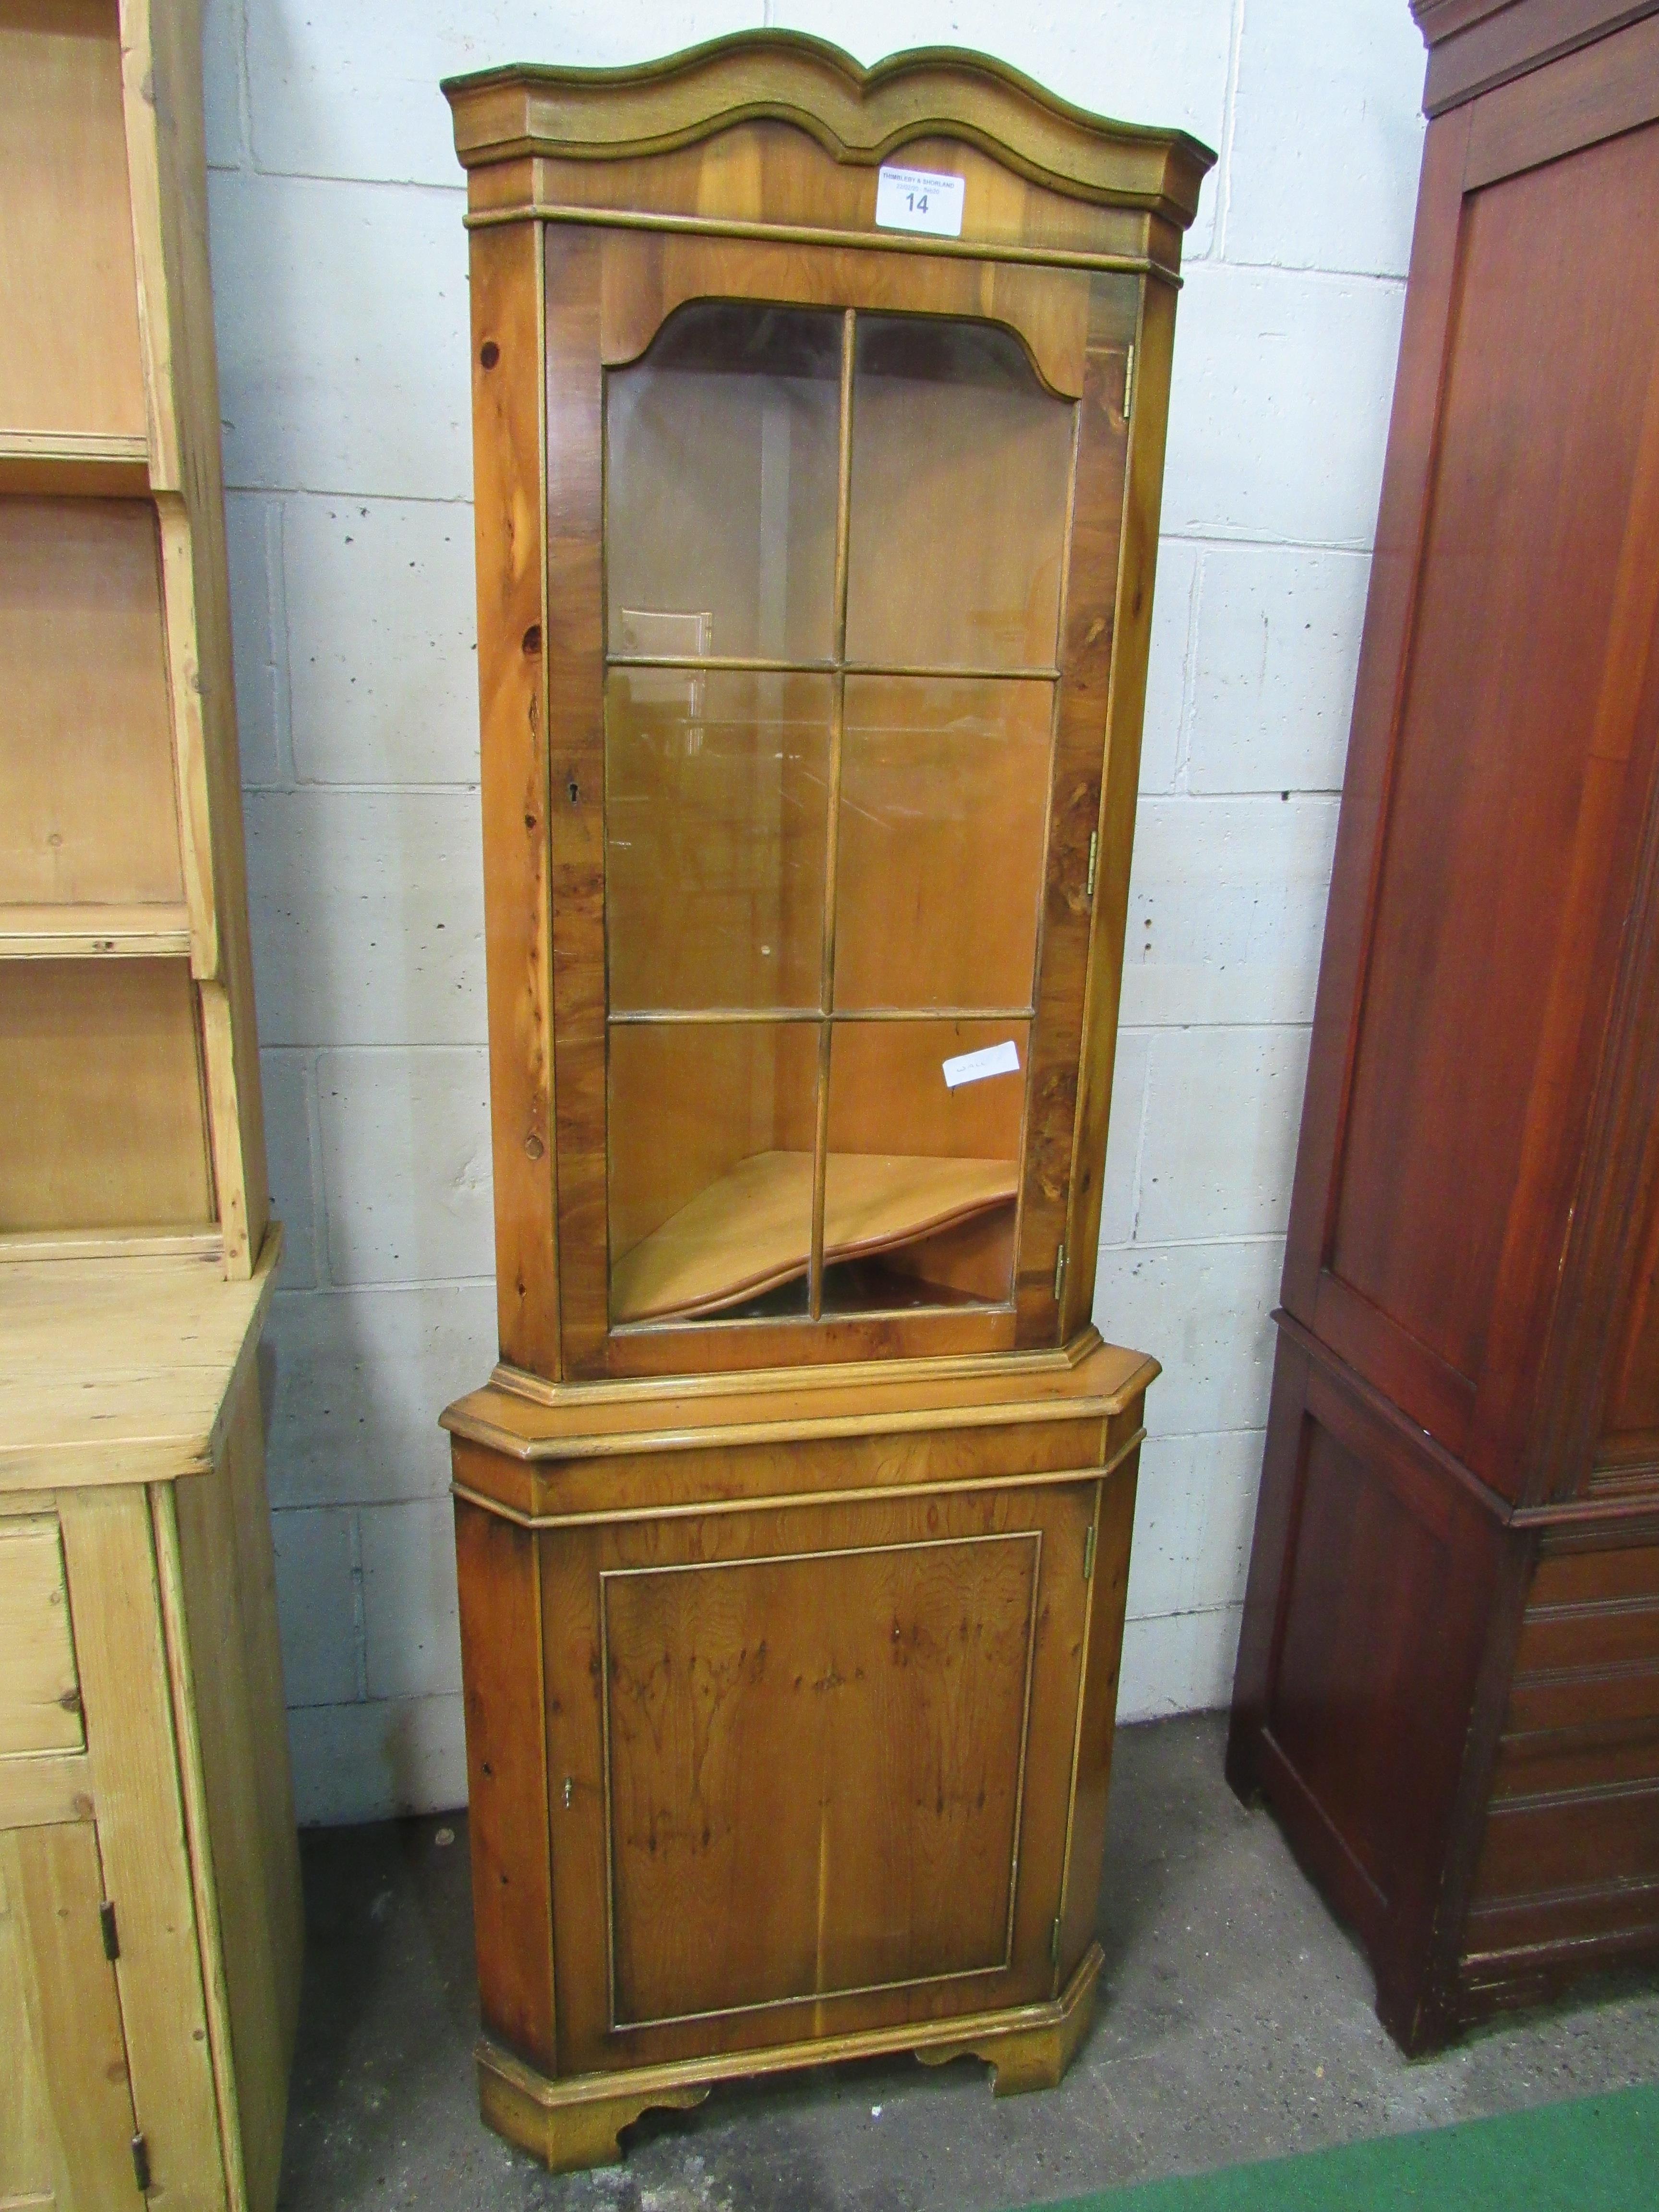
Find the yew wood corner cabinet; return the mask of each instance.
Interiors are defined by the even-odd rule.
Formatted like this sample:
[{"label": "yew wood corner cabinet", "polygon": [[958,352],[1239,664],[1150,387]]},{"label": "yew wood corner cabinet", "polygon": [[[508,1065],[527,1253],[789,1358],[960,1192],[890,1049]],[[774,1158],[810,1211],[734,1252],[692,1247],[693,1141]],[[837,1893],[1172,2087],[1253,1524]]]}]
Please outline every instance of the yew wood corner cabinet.
[{"label": "yew wood corner cabinet", "polygon": [[1536,1995],[1585,1967],[1659,1954],[1659,9],[1534,0],[1419,0],[1431,50],[1423,174],[1290,1226],[1276,1373],[1235,1697],[1228,1771],[1240,1791],[1265,1793],[1305,1866],[1356,1925],[1375,1962],[1381,2017],[1408,2050],[1432,2047],[1474,2014]]},{"label": "yew wood corner cabinet", "polygon": [[760,32],[635,70],[501,70],[447,86],[469,191],[489,1004],[501,1362],[489,1386],[451,1407],[487,2119],[560,2168],[616,2159],[620,2130],[648,2106],[693,2105],[717,2079],[886,2051],[983,2055],[1004,2091],[1055,2082],[1088,2022],[1102,1954],[1093,1940],[1142,1405],[1156,1363],[1103,1343],[1091,1322],[1182,235],[1212,156],[1184,137],[1103,123],[975,56],[922,51],[867,71],[817,40]]}]

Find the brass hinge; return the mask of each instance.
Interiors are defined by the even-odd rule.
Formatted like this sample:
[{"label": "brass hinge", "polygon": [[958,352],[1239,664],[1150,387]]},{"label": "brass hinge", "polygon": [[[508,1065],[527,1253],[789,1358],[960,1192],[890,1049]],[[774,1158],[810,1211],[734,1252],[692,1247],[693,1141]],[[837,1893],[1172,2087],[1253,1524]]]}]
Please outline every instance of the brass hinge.
[{"label": "brass hinge", "polygon": [[1052,1964],[1057,1967],[1060,1960],[1061,1934],[1061,1920],[1057,1917],[1052,1921],[1049,1942],[1049,1954]]},{"label": "brass hinge", "polygon": [[1126,423],[1129,419],[1131,412],[1133,376],[1135,363],[1135,347],[1133,341],[1128,347],[1126,360],[1122,416]]},{"label": "brass hinge", "polygon": [[1097,1538],[1097,1528],[1092,1522],[1086,1531],[1083,1558],[1083,1579],[1086,1582],[1091,1578],[1094,1567]]},{"label": "brass hinge", "polygon": [[99,1910],[103,1946],[106,1959],[112,1962],[118,1960],[120,1950],[115,1906],[112,1901],[105,1900],[100,1903]]},{"label": "brass hinge", "polygon": [[1066,1246],[1062,1243],[1057,1250],[1054,1282],[1054,1297],[1057,1307],[1061,1302],[1067,1261]]},{"label": "brass hinge", "polygon": [[1085,889],[1085,897],[1091,901],[1094,895],[1096,883],[1098,848],[1098,832],[1091,832],[1089,840]]},{"label": "brass hinge", "polygon": [[132,2136],[131,2146],[136,2186],[140,2195],[148,2195],[152,2186],[151,2171],[147,2143],[143,2134],[141,2130]]}]

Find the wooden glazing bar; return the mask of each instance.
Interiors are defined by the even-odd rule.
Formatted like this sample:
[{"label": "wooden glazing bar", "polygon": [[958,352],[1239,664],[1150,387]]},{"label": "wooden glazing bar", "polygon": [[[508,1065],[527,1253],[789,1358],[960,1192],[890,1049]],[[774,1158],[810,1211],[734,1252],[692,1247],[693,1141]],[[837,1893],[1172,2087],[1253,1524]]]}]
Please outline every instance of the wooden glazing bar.
[{"label": "wooden glazing bar", "polygon": [[1079,1054],[1079,1084],[1066,1231],[1069,1258],[1058,1323],[1062,1337],[1085,1322],[1092,1309],[1103,1197],[1103,1177],[1116,1047],[1161,503],[1176,303],[1172,291],[1144,286],[1125,376],[1125,411],[1132,410],[1115,575],[1109,580],[1115,600],[1104,766]]},{"label": "wooden glazing bar", "polygon": [[633,1009],[611,1012],[606,1018],[611,1027],[713,1024],[732,1024],[912,1022],[970,1020],[981,1021],[1028,1021],[1032,1015],[1030,1005],[1021,1007],[947,1006],[878,1007],[820,1012],[816,1009],[726,1008],[646,1010]]},{"label": "wooden glazing bar", "polygon": [[[834,586],[834,650],[837,672],[834,678],[826,813],[826,848],[820,1006],[826,1018],[833,1017],[835,947],[840,800],[845,717],[845,659],[850,520],[854,373],[856,337],[856,313],[848,308],[842,319]],[[809,1317],[816,1322],[822,1316],[824,1230],[829,1151],[830,1093],[833,1027],[827,1018],[820,1029],[808,1283]]]},{"label": "wooden glazing bar", "polygon": [[800,660],[737,656],[659,656],[607,653],[606,668],[657,668],[718,672],[823,674],[839,672],[845,674],[931,678],[965,682],[1056,680],[1061,672],[1054,666],[981,666],[949,663],[928,664],[886,663],[839,659]]}]

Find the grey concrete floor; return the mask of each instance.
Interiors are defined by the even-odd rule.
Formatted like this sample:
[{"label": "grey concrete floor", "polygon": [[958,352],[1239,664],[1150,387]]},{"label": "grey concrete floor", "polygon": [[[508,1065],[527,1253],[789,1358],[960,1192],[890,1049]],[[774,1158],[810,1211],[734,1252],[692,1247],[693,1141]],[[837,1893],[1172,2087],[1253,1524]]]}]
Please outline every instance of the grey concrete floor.
[{"label": "grey concrete floor", "polygon": [[1093,2029],[1063,2085],[1049,2094],[993,2101],[986,2069],[971,2059],[925,2069],[907,2057],[716,2089],[696,2114],[647,2116],[629,2133],[623,2168],[556,2179],[485,2131],[477,2118],[471,2055],[477,2020],[464,1816],[312,1833],[304,1840],[309,1942],[281,2201],[282,2212],[360,2212],[407,2206],[476,2212],[994,2212],[1141,2179],[1196,2171],[1603,2090],[1659,2077],[1659,1980],[1606,1978],[1559,2005],[1503,2020],[1437,2058],[1407,2063],[1376,2022],[1371,1979],[1361,1954],[1300,1875],[1270,1817],[1240,1807],[1222,1780],[1223,1717],[1202,1715],[1121,1733],[1100,1929],[1108,1964]]}]

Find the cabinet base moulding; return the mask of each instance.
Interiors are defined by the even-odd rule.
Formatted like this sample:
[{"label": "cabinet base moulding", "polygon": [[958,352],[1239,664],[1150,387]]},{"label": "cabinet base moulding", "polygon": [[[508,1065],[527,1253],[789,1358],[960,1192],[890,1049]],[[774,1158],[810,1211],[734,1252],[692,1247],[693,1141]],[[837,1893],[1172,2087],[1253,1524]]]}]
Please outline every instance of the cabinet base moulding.
[{"label": "cabinet base moulding", "polygon": [[994,2094],[1003,2096],[1054,2087],[1061,2081],[1091,2024],[1103,1954],[1093,1942],[1055,2000],[951,2019],[884,2027],[670,2063],[559,2079],[548,2078],[486,2037],[476,2047],[481,2117],[493,2130],[559,2173],[621,2162],[621,2133],[652,2109],[695,2109],[717,2083],[909,2051],[923,2064],[941,2065],[964,2056],[980,2058],[992,2069]]}]

